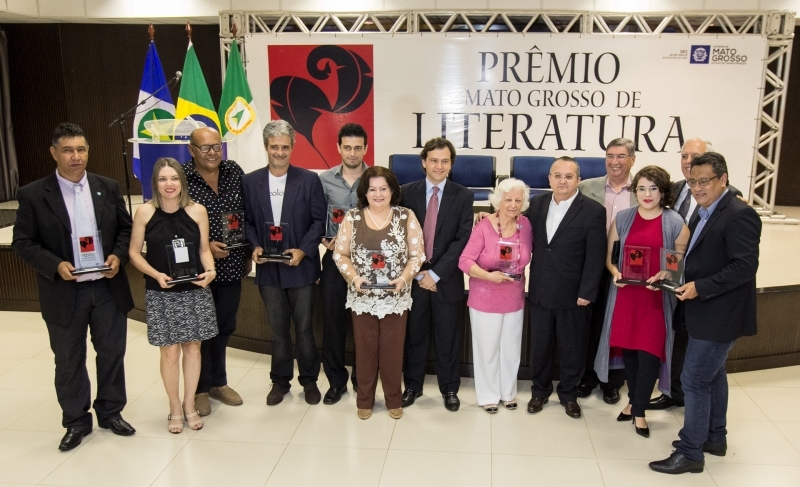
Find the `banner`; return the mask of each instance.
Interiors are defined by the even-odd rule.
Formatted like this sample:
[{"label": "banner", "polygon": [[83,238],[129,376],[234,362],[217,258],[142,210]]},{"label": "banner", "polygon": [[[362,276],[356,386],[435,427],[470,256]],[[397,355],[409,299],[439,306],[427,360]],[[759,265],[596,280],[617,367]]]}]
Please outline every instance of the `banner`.
[{"label": "banner", "polygon": [[748,193],[757,126],[766,40],[757,36],[674,36],[649,37],[590,35],[366,35],[358,36],[267,34],[248,37],[248,50],[251,55],[248,76],[256,103],[271,107],[271,118],[286,117],[286,101],[299,100],[289,114],[306,113],[311,118],[295,117],[299,135],[292,163],[319,170],[340,163],[336,148],[336,132],[342,123],[372,118],[369,145],[376,164],[387,165],[390,153],[418,153],[426,140],[442,134],[454,143],[458,154],[481,154],[497,156],[497,175],[508,174],[512,155],[563,156],[604,156],[606,143],[622,135],[638,144],[635,170],[654,163],[667,169],[675,180],[683,179],[679,167],[681,142],[694,137],[706,139],[728,160],[731,183]]}]

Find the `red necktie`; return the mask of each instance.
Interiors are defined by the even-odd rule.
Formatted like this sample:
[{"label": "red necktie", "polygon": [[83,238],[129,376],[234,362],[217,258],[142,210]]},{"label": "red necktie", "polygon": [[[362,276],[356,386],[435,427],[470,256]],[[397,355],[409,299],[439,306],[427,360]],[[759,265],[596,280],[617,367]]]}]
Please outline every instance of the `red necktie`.
[{"label": "red necktie", "polygon": [[435,186],[433,188],[433,194],[429,200],[426,212],[426,216],[423,228],[423,232],[425,247],[426,260],[431,261],[433,257],[434,241],[439,203],[438,198],[439,187]]}]

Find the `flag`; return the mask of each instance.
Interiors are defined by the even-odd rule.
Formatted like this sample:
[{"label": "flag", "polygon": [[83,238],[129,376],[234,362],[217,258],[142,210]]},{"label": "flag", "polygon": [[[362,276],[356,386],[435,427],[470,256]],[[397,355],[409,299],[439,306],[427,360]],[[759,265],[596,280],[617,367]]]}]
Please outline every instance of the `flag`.
[{"label": "flag", "polygon": [[208,126],[220,131],[220,124],[218,116],[214,108],[213,103],[192,43],[190,40],[185,60],[178,101],[175,113],[175,119],[179,121],[191,116],[194,120],[203,122]]},{"label": "flag", "polygon": [[[144,122],[151,120],[175,118],[175,107],[168,86],[159,91],[143,105],[139,106],[133,120],[133,138],[151,138],[151,134],[146,128]],[[138,100],[140,104],[157,90],[166,84],[166,80],[155,45],[154,41],[151,41],[148,49]],[[141,180],[141,174],[139,150],[139,144],[133,143],[133,172],[136,177]]]},{"label": "flag", "polygon": [[228,61],[225,80],[220,102],[219,117],[221,124],[221,134],[227,142],[227,158],[237,162],[242,168],[247,173],[266,166],[266,158],[262,135],[262,127],[243,67],[237,43],[234,39],[232,44]]}]

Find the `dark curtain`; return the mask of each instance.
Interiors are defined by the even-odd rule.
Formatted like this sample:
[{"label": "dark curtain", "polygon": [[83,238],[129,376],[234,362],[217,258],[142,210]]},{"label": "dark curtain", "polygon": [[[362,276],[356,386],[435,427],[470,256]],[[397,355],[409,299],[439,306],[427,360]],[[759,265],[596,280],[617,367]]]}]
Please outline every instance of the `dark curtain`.
[{"label": "dark curtain", "polygon": [[5,31],[0,28],[0,202],[16,199],[16,194],[19,184],[19,172],[13,134],[13,124],[11,119],[10,100],[9,62],[8,57],[8,44]]}]

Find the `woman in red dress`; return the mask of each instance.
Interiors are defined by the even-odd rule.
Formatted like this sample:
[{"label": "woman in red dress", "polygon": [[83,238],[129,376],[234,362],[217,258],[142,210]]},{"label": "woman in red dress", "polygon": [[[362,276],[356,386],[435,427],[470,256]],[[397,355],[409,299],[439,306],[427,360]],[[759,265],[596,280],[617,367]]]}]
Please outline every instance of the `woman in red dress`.
[{"label": "woman in red dress", "polygon": [[609,251],[606,265],[613,277],[615,289],[610,293],[605,328],[610,324],[609,342],[611,361],[621,352],[627,379],[629,403],[618,417],[617,421],[630,421],[632,417],[636,433],[649,438],[649,428],[645,419],[645,410],[661,370],[665,368],[666,374],[661,374],[662,384],[669,376],[672,342],[671,320],[676,301],[674,293],[649,286],[621,284],[618,280],[635,276],[625,276],[611,258],[615,242],[619,241],[620,256],[618,262],[628,261],[644,267],[640,270],[649,284],[661,278],[661,248],[685,253],[690,233],[679,214],[667,208],[672,205],[673,198],[669,173],[658,166],[648,166],[639,171],[632,180],[631,191],[635,191],[639,205],[620,212],[610,226],[608,239]]}]

